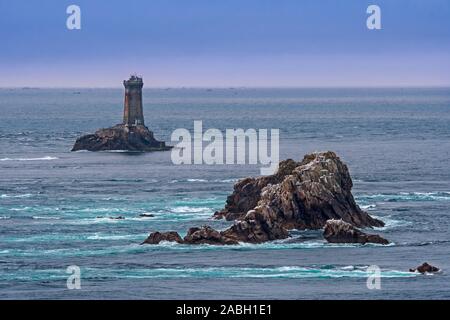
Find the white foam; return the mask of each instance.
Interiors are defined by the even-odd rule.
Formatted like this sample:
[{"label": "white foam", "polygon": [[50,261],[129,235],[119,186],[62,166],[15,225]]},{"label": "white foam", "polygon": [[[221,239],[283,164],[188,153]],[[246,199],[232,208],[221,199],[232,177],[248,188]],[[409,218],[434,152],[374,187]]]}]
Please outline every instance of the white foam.
[{"label": "white foam", "polygon": [[170,208],[170,211],[176,213],[193,213],[206,212],[210,212],[214,211],[210,208],[206,207],[193,207],[185,206],[181,206],[179,207],[174,207]]},{"label": "white foam", "polygon": [[341,270],[353,270],[356,268],[354,266],[350,265],[348,266],[342,267]]},{"label": "white foam", "polygon": [[22,194],[16,195],[6,194],[2,194],[1,196],[0,194],[0,198],[27,198],[33,196],[32,194]]},{"label": "white foam", "polygon": [[214,180],[214,182],[227,183],[233,183],[238,181],[238,179],[224,179],[222,180]]},{"label": "white foam", "polygon": [[95,234],[87,237],[87,239],[92,240],[113,240],[132,239],[146,239],[144,238],[148,236],[148,234],[136,234],[116,235],[109,235],[97,233]]},{"label": "white foam", "polygon": [[37,220],[41,219],[46,220],[58,220],[61,218],[59,217],[43,216],[33,216],[32,218]]},{"label": "white foam", "polygon": [[382,227],[374,227],[375,230],[381,230],[392,229],[400,227],[407,226],[412,224],[412,222],[403,220],[392,219],[391,216],[384,216],[382,217],[373,215],[373,217],[380,220],[384,222],[386,224]]},{"label": "white foam", "polygon": [[375,204],[372,204],[368,205],[360,205],[360,208],[366,210],[368,210],[376,208],[376,205]]}]

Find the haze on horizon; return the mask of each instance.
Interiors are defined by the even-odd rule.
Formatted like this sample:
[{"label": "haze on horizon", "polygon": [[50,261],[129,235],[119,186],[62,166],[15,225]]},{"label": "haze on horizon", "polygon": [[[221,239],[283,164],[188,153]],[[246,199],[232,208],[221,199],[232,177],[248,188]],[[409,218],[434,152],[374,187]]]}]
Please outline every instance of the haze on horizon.
[{"label": "haze on horizon", "polygon": [[[120,87],[123,80],[133,73],[143,75],[146,87],[367,87],[450,86],[450,2],[446,0],[394,0],[347,0],[344,6],[340,0],[286,0],[282,1],[268,0],[227,1],[209,0],[184,1],[180,0],[140,0],[117,3],[102,1],[77,0],[71,1],[45,0],[38,3],[0,0],[0,39],[0,87]],[[366,28],[366,9],[371,4],[380,5],[382,12],[382,30],[371,31]],[[66,7],[71,4],[80,5],[82,14],[82,30],[71,30],[66,29]]]}]

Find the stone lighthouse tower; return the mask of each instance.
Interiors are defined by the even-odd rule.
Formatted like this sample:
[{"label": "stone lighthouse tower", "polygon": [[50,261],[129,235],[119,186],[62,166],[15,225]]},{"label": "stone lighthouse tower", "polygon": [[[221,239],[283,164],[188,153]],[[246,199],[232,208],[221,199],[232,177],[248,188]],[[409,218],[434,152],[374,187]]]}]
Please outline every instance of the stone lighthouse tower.
[{"label": "stone lighthouse tower", "polygon": [[123,124],[126,126],[131,126],[144,125],[142,94],[143,83],[142,78],[132,75],[129,80],[124,80],[125,94],[124,105],[124,109]]}]

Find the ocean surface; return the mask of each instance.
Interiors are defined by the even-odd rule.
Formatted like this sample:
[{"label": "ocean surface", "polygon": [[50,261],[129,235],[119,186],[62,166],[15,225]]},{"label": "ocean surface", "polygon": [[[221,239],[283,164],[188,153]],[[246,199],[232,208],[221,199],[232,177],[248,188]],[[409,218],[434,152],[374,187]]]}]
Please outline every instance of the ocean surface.
[{"label": "ocean surface", "polygon": [[[193,129],[193,120],[202,120],[204,128],[280,129],[280,158],[302,159],[304,154],[315,151],[333,150],[348,164],[354,183],[353,193],[360,207],[386,222],[386,226],[373,231],[392,241],[390,246],[326,244],[319,231],[293,231],[290,239],[257,245],[245,244],[230,246],[194,246],[166,243],[155,246],[139,244],[153,231],[177,231],[183,236],[189,227],[207,224],[221,230],[231,222],[211,220],[212,214],[223,207],[235,181],[243,177],[259,175],[259,165],[201,165],[177,166],[172,164],[169,152],[146,153],[100,152],[69,152],[77,136],[121,122],[123,89],[0,89],[0,299],[337,299],[450,299],[450,88],[375,89],[144,89],[144,107],[146,123],[159,139],[169,142],[172,131],[177,128]],[[376,264],[381,270],[381,290],[368,290],[367,285],[367,267]],[[81,271],[81,290],[67,290],[67,266],[79,266]],[[439,274],[421,275],[407,271],[426,261],[443,269]],[[145,212],[155,217],[140,217]]]}]

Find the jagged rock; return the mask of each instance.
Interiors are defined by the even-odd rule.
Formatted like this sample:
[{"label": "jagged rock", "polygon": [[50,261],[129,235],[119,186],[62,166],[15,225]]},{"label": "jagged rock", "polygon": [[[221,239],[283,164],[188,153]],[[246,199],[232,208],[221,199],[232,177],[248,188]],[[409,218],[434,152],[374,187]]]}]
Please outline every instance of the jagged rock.
[{"label": "jagged rock", "polygon": [[294,170],[298,163],[291,159],[288,159],[280,162],[277,173],[273,175],[256,178],[248,177],[237,182],[234,186],[234,191],[231,195],[227,197],[227,201],[224,210],[216,212],[214,215],[216,219],[224,218],[230,221],[241,218],[250,210],[256,207],[260,199],[261,192],[263,188],[270,184],[276,184],[282,181],[283,178]]},{"label": "jagged rock", "polygon": [[189,229],[186,236],[184,238],[184,243],[191,244],[208,244],[223,245],[227,245],[238,244],[238,242],[225,236],[220,232],[208,226],[203,226],[201,227],[194,227]]},{"label": "jagged rock", "polygon": [[[259,243],[272,240],[283,239],[289,236],[288,229],[318,229],[323,228],[329,219],[340,219],[352,226],[359,227],[384,226],[383,222],[373,218],[359,208],[351,194],[352,182],[347,166],[332,152],[322,152],[306,155],[301,163],[290,159],[282,161],[276,174],[264,177],[243,179],[235,184],[234,191],[228,198],[225,208],[221,211],[215,213],[215,218],[224,218],[235,221],[231,227],[223,231],[219,232],[207,226],[200,228],[191,228],[184,240],[187,243],[231,244],[241,242]],[[359,241],[382,243],[388,242],[378,236],[367,235],[355,229],[354,234],[360,235]]]},{"label": "jagged rock", "polygon": [[164,142],[158,141],[154,138],[153,134],[145,125],[130,126],[130,127],[120,124],[113,127],[99,130],[94,133],[83,136],[77,139],[71,151],[87,150],[92,151],[125,150],[128,151],[158,151],[171,149],[171,147],[166,146]]},{"label": "jagged rock", "polygon": [[161,232],[152,232],[149,236],[142,244],[158,244],[162,241],[178,242],[184,244],[201,244],[224,245],[229,245],[238,244],[238,242],[234,239],[229,238],[225,236],[220,232],[214,229],[209,226],[203,226],[201,227],[194,227],[189,229],[186,236],[182,239],[178,233],[173,231],[160,233]]},{"label": "jagged rock", "polygon": [[249,210],[271,213],[267,216],[275,219],[289,229],[295,228],[300,229],[322,229],[328,219],[341,219],[357,227],[363,227],[384,226],[383,222],[373,218],[359,208],[351,194],[352,182],[347,166],[332,152],[322,152],[306,155],[302,162],[296,162],[290,159],[281,162],[275,175],[257,178],[247,178],[240,181],[235,184],[233,193],[229,196],[224,210],[215,213],[216,218],[224,217],[228,220],[244,219]]},{"label": "jagged rock", "polygon": [[263,209],[261,212],[254,210],[250,210],[242,220],[236,220],[233,226],[222,232],[222,234],[228,238],[233,239],[236,241],[241,242],[260,243],[273,240],[287,238],[289,235],[288,230],[284,227],[282,223],[278,222],[271,212]]},{"label": "jagged rock", "polygon": [[412,272],[427,273],[432,273],[439,272],[440,270],[440,269],[425,262],[426,263],[424,263],[416,268],[412,268],[408,271]]},{"label": "jagged rock", "polygon": [[352,225],[342,220],[328,220],[325,225],[323,235],[325,239],[329,242],[334,243],[359,243],[363,244],[368,243],[389,244],[389,241],[385,239],[378,235],[367,234],[357,229]]},{"label": "jagged rock", "polygon": [[142,243],[140,244],[158,244],[162,241],[167,241],[174,242],[183,243],[183,240],[177,232],[173,231],[168,231],[170,232],[164,232],[162,233],[158,232],[154,232],[150,234],[146,240]]}]

